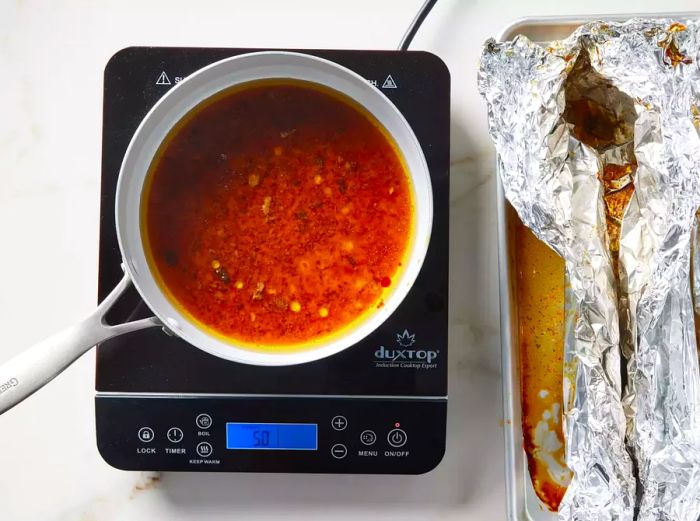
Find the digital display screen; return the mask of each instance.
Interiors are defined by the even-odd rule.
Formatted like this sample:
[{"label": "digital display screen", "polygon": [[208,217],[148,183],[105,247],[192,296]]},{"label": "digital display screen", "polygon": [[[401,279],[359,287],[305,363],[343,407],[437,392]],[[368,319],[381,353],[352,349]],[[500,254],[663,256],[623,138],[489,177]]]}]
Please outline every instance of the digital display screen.
[{"label": "digital display screen", "polygon": [[317,424],[265,423],[246,423],[228,422],[226,426],[226,448],[232,450],[240,449],[261,450],[317,450]]}]

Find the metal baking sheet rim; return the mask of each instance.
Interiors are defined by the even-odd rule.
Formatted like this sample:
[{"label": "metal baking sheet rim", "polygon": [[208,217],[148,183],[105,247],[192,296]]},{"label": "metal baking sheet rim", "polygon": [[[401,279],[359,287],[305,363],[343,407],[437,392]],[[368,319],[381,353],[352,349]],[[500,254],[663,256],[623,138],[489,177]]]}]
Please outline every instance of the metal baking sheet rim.
[{"label": "metal baking sheet rim", "polygon": [[[508,208],[500,178],[500,164],[497,164],[497,193],[500,307],[505,450],[505,472],[507,519],[511,521],[551,521],[557,519],[556,513],[552,513],[537,497],[530,478],[522,441],[519,365],[518,360],[517,315],[513,312],[515,304],[513,289],[510,278],[511,268],[508,253],[509,233],[507,215]],[[498,41],[509,40],[522,33],[537,42],[546,42],[566,37],[578,26],[588,22],[599,20],[622,21],[637,17],[654,18],[700,18],[700,12],[664,12],[658,13],[643,13],[581,16],[528,17],[515,20],[501,30],[497,37]]]}]

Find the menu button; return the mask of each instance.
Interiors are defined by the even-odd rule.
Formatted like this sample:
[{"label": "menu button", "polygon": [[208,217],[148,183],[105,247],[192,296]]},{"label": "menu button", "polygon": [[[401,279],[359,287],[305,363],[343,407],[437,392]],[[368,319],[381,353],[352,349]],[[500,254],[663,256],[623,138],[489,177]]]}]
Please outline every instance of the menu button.
[{"label": "menu button", "polygon": [[370,430],[366,430],[361,433],[360,437],[360,441],[365,445],[369,446],[373,445],[376,441],[376,434],[374,431]]}]

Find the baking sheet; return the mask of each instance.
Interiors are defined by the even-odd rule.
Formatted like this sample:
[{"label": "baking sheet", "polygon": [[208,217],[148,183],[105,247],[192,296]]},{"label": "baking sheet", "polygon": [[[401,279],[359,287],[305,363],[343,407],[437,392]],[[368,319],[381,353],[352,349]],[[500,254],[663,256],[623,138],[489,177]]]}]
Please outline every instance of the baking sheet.
[{"label": "baking sheet", "polygon": [[[502,346],[502,365],[504,408],[507,517],[511,521],[552,521],[557,519],[556,513],[551,512],[538,498],[532,485],[523,448],[518,350],[519,343],[518,334],[515,285],[511,276],[515,276],[510,254],[513,237],[513,220],[510,214],[514,212],[505,199],[498,172],[497,181],[500,299]],[[504,28],[496,38],[500,41],[511,40],[520,33],[536,42],[544,44],[567,37],[580,25],[597,20],[624,21],[634,17],[657,18],[699,18],[700,13],[664,13],[561,17],[534,17],[517,20]]]}]

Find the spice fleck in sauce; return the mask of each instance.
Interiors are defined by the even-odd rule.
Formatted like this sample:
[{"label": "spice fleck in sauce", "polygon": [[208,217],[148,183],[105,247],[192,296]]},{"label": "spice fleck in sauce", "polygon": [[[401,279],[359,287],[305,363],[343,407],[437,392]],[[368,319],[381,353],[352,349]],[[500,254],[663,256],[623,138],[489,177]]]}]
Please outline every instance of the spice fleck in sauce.
[{"label": "spice fleck in sauce", "polygon": [[259,82],[222,94],[196,108],[170,133],[153,162],[143,201],[142,223],[151,265],[162,287],[174,302],[201,326],[217,334],[259,350],[300,350],[349,326],[383,305],[383,300],[399,278],[411,239],[413,223],[412,189],[399,153],[379,122],[339,94],[305,82]]}]

